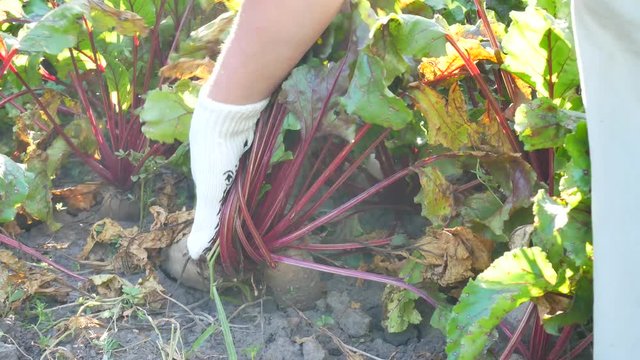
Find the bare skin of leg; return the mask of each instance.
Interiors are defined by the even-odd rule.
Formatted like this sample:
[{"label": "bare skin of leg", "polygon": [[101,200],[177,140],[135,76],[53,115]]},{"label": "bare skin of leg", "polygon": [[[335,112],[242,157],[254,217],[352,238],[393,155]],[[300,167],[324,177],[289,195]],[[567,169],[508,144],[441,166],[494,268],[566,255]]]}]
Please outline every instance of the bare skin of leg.
[{"label": "bare skin of leg", "polygon": [[216,65],[210,84],[209,98],[219,102],[229,104],[249,104],[265,99],[272,93],[305,53],[319,37],[339,11],[344,0],[280,0],[276,2],[260,0],[245,0],[237,16],[232,34],[225,45]]}]

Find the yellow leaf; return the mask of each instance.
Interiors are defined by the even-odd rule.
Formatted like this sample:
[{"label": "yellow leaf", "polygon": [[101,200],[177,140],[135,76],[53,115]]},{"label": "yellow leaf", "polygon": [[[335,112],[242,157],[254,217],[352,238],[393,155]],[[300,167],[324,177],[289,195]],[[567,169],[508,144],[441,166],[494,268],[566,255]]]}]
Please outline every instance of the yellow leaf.
[{"label": "yellow leaf", "polygon": [[207,58],[205,59],[181,59],[165,66],[160,69],[160,75],[163,77],[173,79],[188,79],[194,77],[202,79],[208,78],[213,70],[214,62]]},{"label": "yellow leaf", "polygon": [[462,92],[456,82],[450,87],[448,99],[443,96],[435,90],[425,85],[420,85],[419,88],[411,91],[414,103],[426,119],[428,128],[427,137],[427,142],[431,145],[439,144],[450,149],[455,151],[470,147],[471,144],[469,136],[472,125],[468,120],[466,103]]},{"label": "yellow leaf", "polygon": [[491,264],[491,254],[494,244],[493,242],[475,234],[470,229],[463,227],[457,227],[448,229],[438,230],[432,229],[422,238],[417,242],[416,247],[424,259],[415,259],[426,266],[425,277],[445,287],[457,285],[484,270]]}]

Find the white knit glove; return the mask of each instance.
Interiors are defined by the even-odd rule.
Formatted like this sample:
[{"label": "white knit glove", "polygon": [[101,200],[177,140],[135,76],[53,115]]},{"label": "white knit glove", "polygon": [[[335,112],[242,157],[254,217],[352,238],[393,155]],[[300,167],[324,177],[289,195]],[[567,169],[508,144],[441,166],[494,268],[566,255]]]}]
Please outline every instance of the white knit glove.
[{"label": "white knit glove", "polygon": [[196,190],[196,202],[194,223],[187,241],[188,254],[194,259],[198,259],[210,244],[218,231],[220,213],[225,194],[233,182],[240,157],[250,146],[253,140],[256,121],[268,102],[268,99],[253,104],[243,105],[232,105],[220,103],[212,100],[207,96],[209,88],[207,84],[202,89],[192,118],[189,137],[191,157],[191,168]]}]

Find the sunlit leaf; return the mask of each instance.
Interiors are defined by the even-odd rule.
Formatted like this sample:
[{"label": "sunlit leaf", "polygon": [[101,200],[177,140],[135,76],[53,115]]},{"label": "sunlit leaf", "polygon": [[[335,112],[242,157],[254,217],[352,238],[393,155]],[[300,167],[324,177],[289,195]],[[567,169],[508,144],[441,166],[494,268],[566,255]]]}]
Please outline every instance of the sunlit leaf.
[{"label": "sunlit leaf", "polygon": [[0,4],[0,21],[4,20],[8,18],[21,18],[25,17],[22,7],[22,0],[3,0]]},{"label": "sunlit leaf", "polygon": [[184,58],[166,65],[160,69],[160,76],[171,79],[188,79],[194,77],[202,79],[208,78],[213,70],[214,62],[208,58],[204,59],[190,59]]},{"label": "sunlit leaf", "polygon": [[395,287],[387,286],[383,294],[384,310],[384,317],[383,324],[389,333],[395,333],[404,331],[412,324],[419,324],[422,320],[422,316],[415,307],[415,302],[418,298],[417,295],[409,291]]},{"label": "sunlit leaf", "polygon": [[453,150],[460,150],[471,146],[469,135],[472,126],[467,115],[467,106],[460,88],[457,84],[453,84],[449,90],[449,96],[446,98],[428,86],[421,85],[418,89],[411,92],[416,106],[422,113],[426,120],[428,128],[427,135],[427,142],[432,145],[438,144]]},{"label": "sunlit leaf", "polygon": [[147,97],[140,114],[141,121],[143,122],[142,130],[147,137],[153,140],[168,143],[172,143],[176,140],[183,142],[187,140],[192,113],[197,97],[197,93],[199,89],[188,80],[183,80],[170,87],[166,86],[161,89],[153,90],[147,93]]},{"label": "sunlit leaf", "polygon": [[[455,49],[448,45],[446,55],[433,57],[424,58],[419,67],[420,74],[426,83],[437,83],[446,80],[458,78],[467,72],[464,62]],[[469,58],[474,62],[485,60],[493,62],[497,62],[494,52],[481,43],[481,34],[469,34],[467,29],[459,25],[451,26],[451,35],[455,40],[459,47],[463,49]]]},{"label": "sunlit leaf", "polygon": [[465,287],[457,305],[455,305],[447,327],[447,339],[448,343],[446,349],[449,359],[476,359],[482,352],[488,341],[489,333],[499,324],[503,317],[523,303],[534,297],[538,297],[553,289],[558,277],[546,255],[540,248],[519,248],[506,253],[492,263],[490,267],[480,274]]},{"label": "sunlit leaf", "polygon": [[116,105],[116,110],[120,112],[128,110],[132,100],[130,94],[131,84],[129,72],[120,62],[115,59],[110,59],[106,67],[104,75],[106,79],[110,98],[112,103]]},{"label": "sunlit leaf", "polygon": [[393,94],[387,87],[384,81],[385,75],[385,65],[378,58],[363,54],[360,55],[356,64],[355,73],[346,95],[342,100],[344,107],[348,113],[359,116],[364,121],[373,124],[379,125],[397,130],[403,128],[413,119],[413,115],[406,105],[403,100]]},{"label": "sunlit leaf", "polygon": [[418,16],[405,14],[401,15],[392,14],[380,20],[376,25],[371,43],[367,50],[372,55],[382,60],[385,66],[385,81],[387,85],[391,83],[395,77],[407,71],[410,65],[404,57],[418,58],[443,55],[446,42],[444,36],[445,31],[440,24],[433,20]]},{"label": "sunlit leaf", "polygon": [[114,30],[118,33],[122,35],[132,36],[138,34],[145,37],[149,30],[145,23],[144,19],[139,15],[133,12],[124,10],[119,10],[107,5],[103,2],[98,0],[88,0],[90,7],[90,14],[92,23],[98,31],[110,31]]},{"label": "sunlit leaf", "polygon": [[56,55],[66,49],[76,45],[78,41],[78,35],[82,28],[81,17],[88,14],[89,8],[87,0],[72,0],[72,1],[62,4],[48,13],[41,19],[33,25],[25,26],[20,34],[20,48],[25,51],[38,52],[45,52],[54,55]]},{"label": "sunlit leaf", "polygon": [[532,239],[534,244],[544,249],[549,255],[550,260],[555,263],[560,263],[570,259],[576,265],[581,266],[588,265],[589,259],[587,248],[592,241],[591,236],[591,219],[590,214],[580,208],[574,208],[575,205],[566,203],[561,199],[554,199],[541,190],[534,199],[535,229]]},{"label": "sunlit leaf", "polygon": [[562,110],[548,98],[542,97],[522,105],[516,110],[514,127],[523,143],[525,150],[534,150],[557,147],[564,143],[565,136],[571,132],[576,126],[579,121],[583,120],[583,114]]},{"label": "sunlit leaf", "polygon": [[29,178],[24,167],[14,162],[7,156],[0,154],[0,223],[5,223],[13,220],[17,212],[17,206],[25,200],[29,191]]},{"label": "sunlit leaf", "polygon": [[556,19],[540,8],[529,6],[524,12],[511,12],[512,22],[502,43],[504,50],[507,54],[504,60],[504,68],[524,80],[536,89],[538,96],[556,99],[568,95],[579,83],[578,71],[570,25],[565,21]]},{"label": "sunlit leaf", "polygon": [[188,38],[181,43],[179,51],[179,56],[188,58],[199,59],[208,56],[214,60],[219,52],[220,45],[223,41],[231,28],[235,15],[233,12],[227,12],[222,14],[212,21],[191,32]]}]

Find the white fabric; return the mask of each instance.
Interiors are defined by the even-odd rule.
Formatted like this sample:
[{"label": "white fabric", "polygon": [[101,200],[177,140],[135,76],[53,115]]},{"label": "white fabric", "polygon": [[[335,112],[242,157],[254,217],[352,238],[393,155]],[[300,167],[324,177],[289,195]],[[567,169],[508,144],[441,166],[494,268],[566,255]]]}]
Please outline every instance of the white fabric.
[{"label": "white fabric", "polygon": [[232,105],[220,103],[212,100],[206,95],[210,87],[206,84],[201,92],[192,119],[189,138],[190,144],[192,174],[196,188],[196,202],[194,223],[187,241],[189,255],[194,259],[199,258],[205,250],[210,245],[218,230],[220,212],[225,193],[233,181],[240,157],[251,144],[253,139],[255,124],[261,112],[268,103],[268,99],[253,104],[243,105]]},{"label": "white fabric", "polygon": [[595,0],[574,0],[573,5],[573,18],[589,134],[592,170],[592,213],[594,237],[594,289],[595,293],[594,314],[594,359],[635,359],[640,357],[636,346],[640,343],[640,273],[638,257],[640,253],[640,168],[639,164],[640,108],[640,73],[637,69],[640,65],[640,7],[636,0],[599,1]]}]

